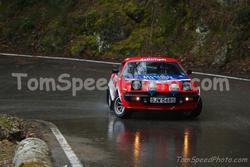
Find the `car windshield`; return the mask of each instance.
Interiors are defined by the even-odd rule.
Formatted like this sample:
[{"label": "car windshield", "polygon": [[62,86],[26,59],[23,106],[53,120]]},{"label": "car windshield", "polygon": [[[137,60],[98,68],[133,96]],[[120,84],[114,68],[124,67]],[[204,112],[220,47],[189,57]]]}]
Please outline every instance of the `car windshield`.
[{"label": "car windshield", "polygon": [[149,75],[153,74],[168,75],[185,75],[184,71],[181,68],[178,64],[173,62],[157,61],[151,61],[153,62],[145,61],[140,61],[136,62],[129,62],[125,67],[123,75],[125,76],[132,75]]}]

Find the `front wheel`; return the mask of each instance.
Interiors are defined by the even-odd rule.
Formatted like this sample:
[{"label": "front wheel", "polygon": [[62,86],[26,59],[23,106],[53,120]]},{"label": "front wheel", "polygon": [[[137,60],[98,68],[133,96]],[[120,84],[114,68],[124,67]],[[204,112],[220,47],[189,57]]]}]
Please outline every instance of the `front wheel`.
[{"label": "front wheel", "polygon": [[201,114],[202,110],[202,99],[200,98],[198,102],[198,103],[197,107],[193,110],[189,111],[185,111],[184,113],[184,117],[186,118],[193,119],[197,117]]},{"label": "front wheel", "polygon": [[124,107],[119,96],[115,98],[113,106],[114,112],[115,115],[120,118],[127,118],[129,115],[130,111]]},{"label": "front wheel", "polygon": [[110,93],[109,89],[107,89],[106,96],[106,101],[110,111],[113,112],[113,103]]}]

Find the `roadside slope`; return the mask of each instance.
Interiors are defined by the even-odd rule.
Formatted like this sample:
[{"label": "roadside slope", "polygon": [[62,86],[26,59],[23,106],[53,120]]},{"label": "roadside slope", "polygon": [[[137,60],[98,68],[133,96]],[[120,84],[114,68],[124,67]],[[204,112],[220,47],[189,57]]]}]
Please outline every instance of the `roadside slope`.
[{"label": "roadside slope", "polygon": [[250,45],[249,41],[250,33],[250,6],[249,1],[236,1],[239,3],[232,3],[232,0],[222,1],[221,0],[201,1],[194,0],[186,1],[161,0],[151,1],[144,0],[140,1],[131,0],[127,1],[103,0],[98,1],[81,1],[68,0],[56,1],[20,0],[7,1],[3,0],[0,6],[0,48],[1,52],[21,53],[40,55],[52,55],[72,57],[77,58],[81,57],[93,59],[113,59],[120,60],[125,57],[139,55],[160,55],[174,57],[178,58],[187,67],[201,69],[198,71],[206,71],[221,72],[229,74],[242,74],[249,75],[250,71]]}]

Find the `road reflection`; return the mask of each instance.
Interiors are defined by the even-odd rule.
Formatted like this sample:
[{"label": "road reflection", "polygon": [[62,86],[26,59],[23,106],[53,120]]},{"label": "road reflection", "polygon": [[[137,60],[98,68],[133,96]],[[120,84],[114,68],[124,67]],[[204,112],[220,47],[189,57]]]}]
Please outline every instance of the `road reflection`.
[{"label": "road reflection", "polygon": [[135,131],[134,144],[133,153],[134,157],[134,161],[135,167],[138,166],[137,163],[138,165],[139,159],[141,148],[140,133],[138,130],[136,133]]},{"label": "road reflection", "polygon": [[[111,114],[109,118],[108,138],[110,142],[112,142],[119,155],[127,156],[130,161],[130,166],[136,167],[143,166],[175,166],[188,167],[193,165],[189,163],[177,162],[178,157],[189,158],[196,155],[197,136],[199,135],[200,129],[195,128],[190,125],[185,121],[169,122],[169,121],[135,120],[123,120],[117,118]],[[183,124],[181,125],[175,126],[178,124]]]},{"label": "road reflection", "polygon": [[[183,147],[182,156],[184,158],[190,158],[190,148],[189,150],[190,146],[189,147],[190,143],[190,137],[189,130],[190,129],[186,128],[184,130],[184,135],[183,144],[182,149]],[[187,163],[179,163],[181,167],[185,167],[188,166]]]}]

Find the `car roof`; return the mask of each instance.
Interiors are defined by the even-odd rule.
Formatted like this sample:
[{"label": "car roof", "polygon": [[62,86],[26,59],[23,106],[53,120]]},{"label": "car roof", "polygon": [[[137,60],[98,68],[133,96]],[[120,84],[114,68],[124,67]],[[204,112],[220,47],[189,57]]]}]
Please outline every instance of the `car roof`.
[{"label": "car roof", "polygon": [[177,60],[173,58],[161,57],[154,57],[148,56],[150,57],[145,57],[141,56],[143,57],[135,57],[127,58],[122,62],[128,62],[143,61],[162,61],[173,62],[177,62]]}]

